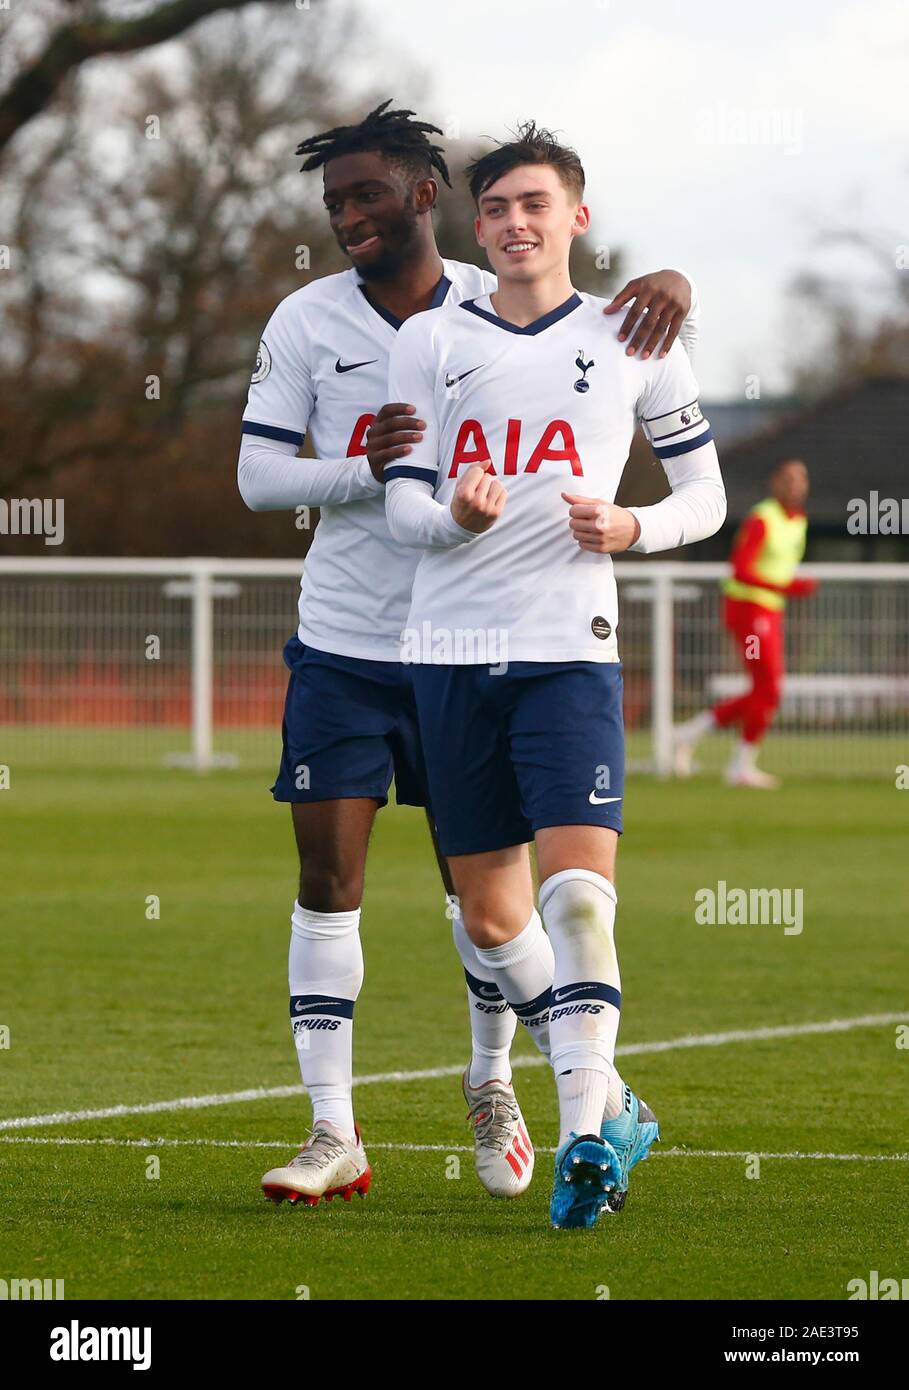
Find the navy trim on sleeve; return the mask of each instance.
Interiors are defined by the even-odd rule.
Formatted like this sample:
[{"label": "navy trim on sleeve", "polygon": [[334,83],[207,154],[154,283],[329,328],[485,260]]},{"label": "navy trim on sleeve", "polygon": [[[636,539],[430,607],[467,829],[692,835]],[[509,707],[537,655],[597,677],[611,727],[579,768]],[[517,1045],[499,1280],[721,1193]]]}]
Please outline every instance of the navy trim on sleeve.
[{"label": "navy trim on sleeve", "polygon": [[401,464],[392,464],[386,466],[384,470],[384,479],[385,483],[397,478],[402,478],[414,479],[428,483],[434,487],[437,480],[438,474],[436,470]]},{"label": "navy trim on sleeve", "polygon": [[661,458],[669,458],[680,455],[701,447],[713,439],[712,429],[708,428],[705,432],[690,440],[663,447],[656,443],[652,444],[655,453]]},{"label": "navy trim on sleeve", "polygon": [[249,421],[242,421],[242,433],[250,435],[263,437],[290,443],[298,447],[302,445],[305,435],[296,431]]}]

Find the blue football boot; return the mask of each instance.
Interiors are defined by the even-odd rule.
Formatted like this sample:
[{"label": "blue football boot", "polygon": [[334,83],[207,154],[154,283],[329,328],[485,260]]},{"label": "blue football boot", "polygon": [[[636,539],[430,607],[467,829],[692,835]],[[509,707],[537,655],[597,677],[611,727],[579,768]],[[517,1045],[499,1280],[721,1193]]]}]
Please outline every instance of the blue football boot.
[{"label": "blue football boot", "polygon": [[604,1120],[600,1132],[601,1137],[618,1155],[621,1167],[621,1178],[608,1196],[609,1211],[616,1212],[622,1209],[627,1198],[630,1172],[637,1163],[647,1158],[652,1144],[660,1138],[658,1121],[652,1110],[625,1085],[623,1097],[623,1109],[620,1115],[610,1120]]},{"label": "blue football boot", "polygon": [[622,1162],[613,1147],[599,1136],[589,1134],[580,1136],[573,1133],[556,1153],[554,1184],[550,1207],[551,1225],[558,1229],[594,1227],[601,1210],[607,1206],[609,1194],[622,1178]]}]

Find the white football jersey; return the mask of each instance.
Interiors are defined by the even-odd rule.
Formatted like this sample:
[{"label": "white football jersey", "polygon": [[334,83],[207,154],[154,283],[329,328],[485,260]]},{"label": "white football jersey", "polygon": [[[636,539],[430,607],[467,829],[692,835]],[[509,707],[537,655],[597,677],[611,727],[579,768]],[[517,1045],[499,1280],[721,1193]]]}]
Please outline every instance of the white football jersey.
[{"label": "white football jersey", "polygon": [[470,464],[487,460],[508,494],[504,511],[488,531],[458,544],[424,549],[416,573],[402,659],[456,664],[476,662],[483,643],[497,661],[617,661],[617,598],[611,557],[581,550],[570,531],[565,493],[613,501],[626,462],[637,422],[642,423],[659,457],[669,459],[704,446],[712,435],[698,405],[698,390],[686,352],[676,342],[665,358],[628,357],[618,337],[623,315],[603,316],[606,300],[575,292],[563,305],[523,329],[496,316],[488,295],[415,317],[403,325],[391,354],[388,399],[411,401],[429,428],[411,454],[386,468],[384,481],[393,508],[393,489],[431,486],[438,502],[448,509],[459,477]]},{"label": "white football jersey", "polygon": [[[278,305],[264,331],[243,417],[243,434],[300,445],[309,432],[318,459],[358,459],[366,455],[366,432],[379,409],[389,398],[387,392],[389,354],[402,323],[393,315],[374,307],[366,297],[357,270],[351,269],[313,282],[288,296]],[[373,496],[334,507],[323,507],[301,582],[298,635],[304,643],[329,652],[367,659],[399,661],[401,632],[409,605],[418,552],[393,541],[386,522],[383,490],[378,486]],[[496,287],[493,275],[470,264],[445,260],[433,307],[481,294]]]}]

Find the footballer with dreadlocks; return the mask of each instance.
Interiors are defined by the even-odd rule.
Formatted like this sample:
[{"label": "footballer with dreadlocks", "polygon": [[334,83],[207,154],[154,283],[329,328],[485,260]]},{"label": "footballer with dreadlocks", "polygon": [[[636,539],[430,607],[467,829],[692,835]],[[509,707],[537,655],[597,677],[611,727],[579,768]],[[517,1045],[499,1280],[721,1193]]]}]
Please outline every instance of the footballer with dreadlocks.
[{"label": "footballer with dreadlocks", "polygon": [[[384,102],[360,122],[310,137],[299,145],[303,171],[323,170],[324,202],[333,232],[351,267],[303,286],[279,303],[263,333],[244,415],[238,477],[241,494],[251,510],[320,507],[320,519],[302,577],[298,629],[283,652],[290,674],[283,725],[283,751],[273,797],[290,804],[300,864],[299,893],[292,911],[289,974],[291,1024],[304,1086],[312,1102],[312,1132],[295,1158],[261,1178],[266,1197],[314,1205],[323,1197],[366,1195],[371,1172],[351,1107],[353,1010],[363,979],[360,919],[368,842],[377,810],[386,803],[392,776],[398,802],[425,807],[432,827],[410,666],[401,662],[401,644],[419,552],[394,542],[385,517],[383,469],[421,441],[423,425],[408,402],[386,403],[388,360],[401,324],[415,314],[492,292],[497,282],[487,270],[440,257],[431,220],[441,180],[451,186],[443,149],[429,138],[440,129]],[[530,1183],[535,1155],[512,1087],[510,1052],[518,1020],[465,932],[444,859],[437,851],[456,948],[465,970],[473,1050],[462,1083],[474,1126],[477,1173],[484,1187],[494,1196],[517,1197]],[[629,354],[666,353],[677,335],[693,340],[692,286],[681,272],[666,270],[628,282],[607,312],[630,306],[620,333]],[[548,998],[540,997],[519,1011],[532,1037],[548,1027]],[[297,456],[307,433],[317,456]],[[544,932],[534,949],[552,954]]]}]

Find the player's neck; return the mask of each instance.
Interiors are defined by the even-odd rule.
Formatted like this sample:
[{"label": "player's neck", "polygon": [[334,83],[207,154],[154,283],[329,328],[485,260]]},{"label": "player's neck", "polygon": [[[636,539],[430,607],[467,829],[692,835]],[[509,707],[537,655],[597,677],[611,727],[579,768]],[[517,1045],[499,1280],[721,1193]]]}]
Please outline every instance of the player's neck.
[{"label": "player's neck", "polygon": [[518,327],[525,327],[562,305],[574,292],[567,266],[550,275],[530,282],[499,280],[497,289],[490,297],[493,309],[497,316]]},{"label": "player's neck", "polygon": [[371,303],[387,310],[402,320],[430,308],[436,288],[444,272],[444,267],[434,242],[425,252],[407,263],[395,276],[386,280],[364,280],[365,292]]}]

